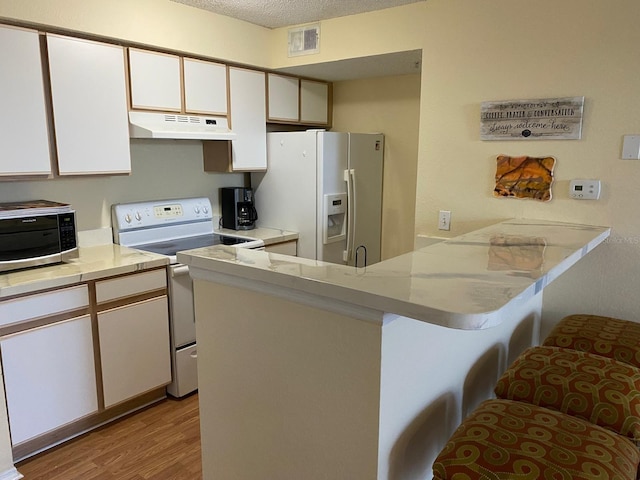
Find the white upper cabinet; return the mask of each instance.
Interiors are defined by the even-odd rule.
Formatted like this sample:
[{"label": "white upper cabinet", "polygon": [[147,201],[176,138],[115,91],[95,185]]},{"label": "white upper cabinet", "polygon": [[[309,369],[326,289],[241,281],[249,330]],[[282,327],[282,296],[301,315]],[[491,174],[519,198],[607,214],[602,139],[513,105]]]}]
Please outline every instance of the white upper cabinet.
[{"label": "white upper cabinet", "polygon": [[131,101],[131,109],[157,110],[173,112],[180,112],[182,108],[181,87],[181,60],[179,56],[137,49],[129,48],[129,58]]},{"label": "white upper cabinet", "polygon": [[305,125],[313,125],[328,126],[330,122],[330,84],[326,82],[301,79],[284,75],[268,73],[268,121],[276,123],[291,123]]},{"label": "white upper cabinet", "polygon": [[22,29],[0,26],[0,107],[2,111],[0,118],[0,176],[35,175],[50,175],[52,171],[46,106],[45,99],[39,37],[38,32]]},{"label": "white upper cabinet", "polygon": [[197,60],[195,59],[183,58],[184,77],[185,109],[186,113],[192,113],[222,115],[226,116],[227,112],[227,73],[225,65]]},{"label": "white upper cabinet", "polygon": [[300,119],[301,123],[305,123],[320,124],[324,125],[329,123],[329,86],[327,83],[308,80],[300,80],[300,101],[301,105],[300,114]]},{"label": "white upper cabinet", "polygon": [[232,171],[256,171],[265,170],[267,166],[266,145],[266,89],[265,72],[229,67],[231,127],[236,136],[232,143]]},{"label": "white upper cabinet", "polygon": [[48,34],[47,38],[54,124],[55,128],[58,170],[60,175],[129,173],[131,169],[128,124],[124,48],[117,46],[79,39]]},{"label": "white upper cabinet", "polygon": [[299,79],[297,78],[270,73],[267,75],[268,83],[268,120],[273,121],[298,122],[299,118]]}]

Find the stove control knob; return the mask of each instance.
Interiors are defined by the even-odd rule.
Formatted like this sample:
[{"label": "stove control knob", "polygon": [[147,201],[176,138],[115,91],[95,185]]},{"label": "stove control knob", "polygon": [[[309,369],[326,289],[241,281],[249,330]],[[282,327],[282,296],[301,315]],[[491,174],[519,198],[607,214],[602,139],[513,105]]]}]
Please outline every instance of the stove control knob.
[{"label": "stove control knob", "polygon": [[140,221],[142,217],[140,213],[138,212],[136,212],[135,215],[135,219],[138,221]]},{"label": "stove control knob", "polygon": [[131,219],[131,215],[127,213],[124,218],[125,222],[127,223],[131,223],[132,217]]},{"label": "stove control knob", "polygon": [[194,212],[197,214],[201,213],[200,212],[200,210],[199,206],[196,205],[194,208]]},{"label": "stove control knob", "polygon": [[207,206],[203,206],[203,213],[207,214],[208,213],[208,209]]}]

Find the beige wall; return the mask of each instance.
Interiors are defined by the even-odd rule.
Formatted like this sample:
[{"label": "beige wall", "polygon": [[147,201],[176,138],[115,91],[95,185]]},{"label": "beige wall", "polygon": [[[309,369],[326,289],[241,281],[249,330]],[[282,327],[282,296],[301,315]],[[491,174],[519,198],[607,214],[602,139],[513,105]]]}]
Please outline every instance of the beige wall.
[{"label": "beige wall", "polygon": [[382,258],[387,259],[412,250],[414,241],[415,195],[419,122],[420,88],[420,75],[403,75],[339,82],[334,83],[333,114],[333,130],[339,131],[368,132],[381,132],[385,134],[383,195],[382,244]]},{"label": "beige wall", "polygon": [[[437,235],[445,233],[437,230],[437,214],[440,209],[452,210],[452,229],[447,235],[455,235],[511,217],[537,218],[612,226],[612,238],[545,290],[543,334],[550,323],[568,312],[585,311],[640,319],[640,308],[635,293],[640,290],[640,218],[636,211],[640,202],[640,161],[620,160],[622,136],[640,133],[637,79],[640,73],[640,33],[635,24],[640,15],[640,3],[635,0],[561,0],[487,0],[430,0],[416,4],[367,14],[321,22],[321,56],[287,59],[281,44],[287,29],[275,32],[272,66],[286,66],[301,62],[320,62],[419,48],[423,49],[415,233]],[[479,137],[480,103],[489,100],[557,97],[585,96],[585,104],[582,141],[481,141]],[[549,203],[492,197],[496,156],[500,154],[521,155],[551,155],[557,158],[553,199]],[[575,178],[599,178],[604,184],[600,201],[580,201],[568,199],[568,182]]]},{"label": "beige wall", "polygon": [[5,19],[51,26],[62,29],[117,39],[224,60],[263,67],[268,64],[268,51],[256,47],[268,44],[271,33],[268,29],[166,0],[0,0],[0,21]]},{"label": "beige wall", "polygon": [[[540,218],[612,226],[613,240],[600,248],[546,290],[543,320],[543,334],[558,317],[570,312],[585,311],[640,319],[640,306],[633,292],[640,291],[640,217],[636,211],[640,202],[640,162],[620,160],[622,135],[640,132],[637,79],[640,74],[640,32],[635,25],[640,15],[640,3],[634,0],[557,1],[495,0],[489,2],[430,0],[424,26],[426,34],[423,56],[423,73],[416,226],[417,232],[434,231],[438,209],[452,210],[452,234],[460,233],[477,225],[509,217]],[[479,140],[479,103],[485,100],[577,96],[585,97],[582,141],[483,142]],[[492,198],[495,156],[502,153],[513,155],[553,155],[557,160],[552,202]],[[577,201],[568,198],[568,182],[574,178],[597,178],[603,181],[603,195],[599,201]]]}]

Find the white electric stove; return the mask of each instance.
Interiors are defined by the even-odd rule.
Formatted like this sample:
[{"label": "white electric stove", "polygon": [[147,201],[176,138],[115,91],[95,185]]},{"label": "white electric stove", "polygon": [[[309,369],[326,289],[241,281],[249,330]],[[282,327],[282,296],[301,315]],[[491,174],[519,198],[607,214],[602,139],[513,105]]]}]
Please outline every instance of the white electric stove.
[{"label": "white electric stove", "polygon": [[262,240],[240,235],[216,234],[210,200],[203,197],[118,204],[112,206],[112,223],[114,235],[114,242],[132,248],[164,255],[169,258],[168,280],[172,361],[172,382],[167,388],[167,392],[174,397],[181,397],[190,393],[197,389],[197,349],[192,282],[186,265],[179,264],[176,259],[177,252],[201,247],[217,245],[229,245],[240,248],[261,248],[265,245]]}]

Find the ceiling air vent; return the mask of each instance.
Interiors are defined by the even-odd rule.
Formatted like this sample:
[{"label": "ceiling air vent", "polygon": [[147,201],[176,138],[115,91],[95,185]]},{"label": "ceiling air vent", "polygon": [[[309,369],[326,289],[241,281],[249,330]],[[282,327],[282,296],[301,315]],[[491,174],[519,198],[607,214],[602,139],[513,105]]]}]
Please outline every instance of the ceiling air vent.
[{"label": "ceiling air vent", "polygon": [[320,34],[319,31],[320,29],[319,24],[314,24],[301,27],[292,28],[288,30],[288,57],[303,55],[314,54],[319,53]]}]

